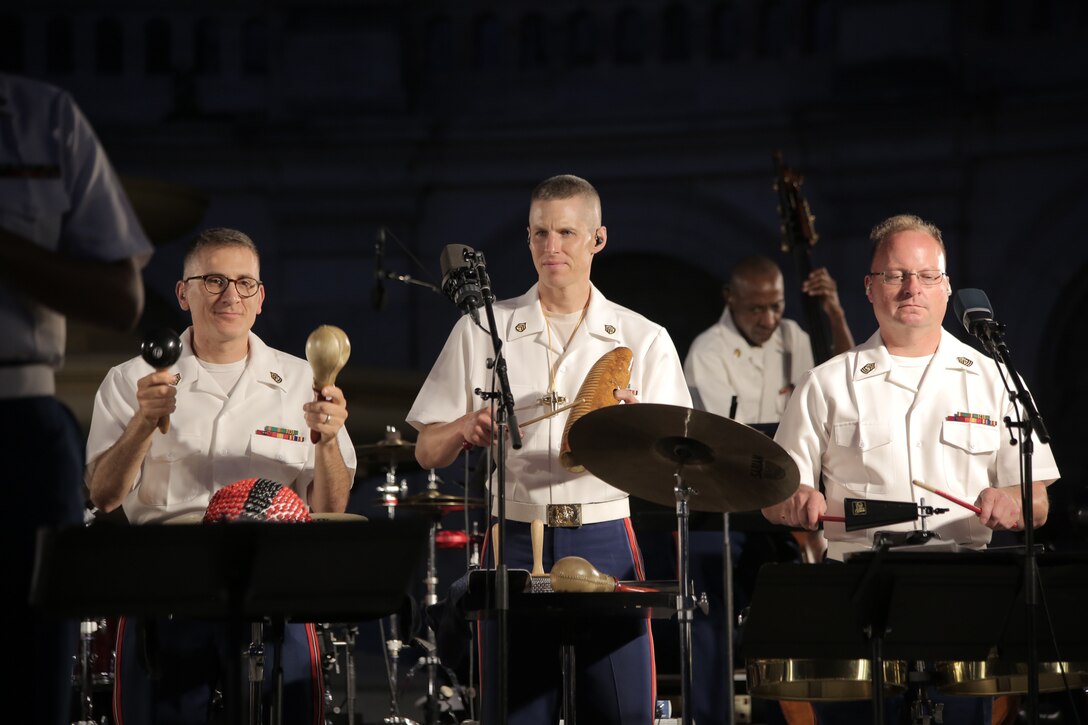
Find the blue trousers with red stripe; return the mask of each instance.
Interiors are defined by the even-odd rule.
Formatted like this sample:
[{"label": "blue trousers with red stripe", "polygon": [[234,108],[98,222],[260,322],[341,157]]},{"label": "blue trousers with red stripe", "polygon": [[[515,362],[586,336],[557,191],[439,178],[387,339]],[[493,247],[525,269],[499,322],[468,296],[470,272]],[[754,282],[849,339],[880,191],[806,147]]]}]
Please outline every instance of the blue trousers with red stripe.
[{"label": "blue trousers with red stripe", "polygon": [[[250,641],[250,627],[244,624],[234,637],[225,623],[204,620],[123,618],[118,628],[114,698],[113,702],[115,725],[138,725],[146,723],[187,725],[226,721],[228,713],[246,700],[229,701],[217,708],[213,699],[213,691],[220,688],[225,698],[247,696],[245,664],[239,665],[238,648]],[[324,689],[318,644],[313,624],[292,623],[285,625],[282,648],[274,647],[270,626],[265,627],[262,703],[263,722],[269,722],[273,703],[272,677],[276,666],[276,649],[282,653],[283,675],[283,722],[316,725],[324,724]]]},{"label": "blue trousers with red stripe", "polygon": [[[605,623],[589,619],[577,625],[575,644],[577,721],[598,724],[648,725],[652,721],[655,695],[655,680],[652,639],[646,619],[619,617]],[[508,722],[517,725],[549,725],[559,721],[562,693],[560,646],[563,634],[558,623],[546,619],[522,617],[512,612],[508,622]],[[543,567],[548,572],[555,561],[566,556],[581,556],[598,570],[622,580],[644,579],[642,560],[629,518],[571,528],[544,528]],[[485,620],[480,627],[482,723],[499,722],[497,683],[498,661],[497,626],[494,620]],[[532,569],[530,524],[508,521],[506,541],[507,566],[513,569]],[[485,567],[493,567],[491,543],[485,540]]]}]

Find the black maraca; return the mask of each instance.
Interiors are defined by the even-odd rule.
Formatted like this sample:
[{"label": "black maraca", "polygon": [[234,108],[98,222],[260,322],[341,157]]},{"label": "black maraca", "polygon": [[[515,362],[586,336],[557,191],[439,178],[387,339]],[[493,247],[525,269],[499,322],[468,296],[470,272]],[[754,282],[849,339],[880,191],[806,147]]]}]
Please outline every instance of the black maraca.
[{"label": "black maraca", "polygon": [[[181,341],[179,337],[173,330],[166,328],[159,328],[148,333],[141,345],[141,358],[158,371],[166,370],[177,362],[181,353]],[[163,416],[158,423],[159,430],[164,434],[169,431],[170,423],[169,416]]]}]

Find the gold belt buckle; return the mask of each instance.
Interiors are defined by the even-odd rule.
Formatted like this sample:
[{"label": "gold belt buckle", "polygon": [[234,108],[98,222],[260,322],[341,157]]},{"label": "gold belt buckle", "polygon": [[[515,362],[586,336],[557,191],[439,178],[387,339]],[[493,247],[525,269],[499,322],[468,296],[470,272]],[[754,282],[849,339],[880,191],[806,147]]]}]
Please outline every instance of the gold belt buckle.
[{"label": "gold belt buckle", "polygon": [[549,504],[546,506],[547,524],[551,527],[560,527],[565,528],[578,527],[582,525],[581,504]]}]

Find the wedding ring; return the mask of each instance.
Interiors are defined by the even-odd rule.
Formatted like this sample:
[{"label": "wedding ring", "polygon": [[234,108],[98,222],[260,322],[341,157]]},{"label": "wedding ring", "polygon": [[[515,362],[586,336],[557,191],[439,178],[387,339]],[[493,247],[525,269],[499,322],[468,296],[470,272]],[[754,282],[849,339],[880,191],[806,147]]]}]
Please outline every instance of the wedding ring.
[{"label": "wedding ring", "polygon": [[324,423],[327,424],[330,422],[331,418],[331,414],[326,414],[326,417]]}]

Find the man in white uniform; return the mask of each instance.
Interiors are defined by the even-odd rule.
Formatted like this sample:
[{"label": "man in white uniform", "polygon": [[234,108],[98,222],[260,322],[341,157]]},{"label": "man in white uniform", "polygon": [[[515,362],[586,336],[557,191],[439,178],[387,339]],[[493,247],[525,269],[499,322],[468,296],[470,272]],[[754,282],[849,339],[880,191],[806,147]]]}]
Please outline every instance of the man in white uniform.
[{"label": "man in white uniform", "polygon": [[[540,183],[531,196],[527,243],[540,280],[524,296],[495,304],[496,329],[503,343],[515,405],[529,418],[572,401],[589,371],[602,355],[621,346],[632,349],[631,388],[614,394],[625,403],[636,403],[635,391],[641,391],[643,401],[690,407],[690,398],[675,348],[665,329],[606,299],[590,282],[591,263],[608,243],[598,193],[587,181],[573,176],[557,176]],[[530,569],[530,524],[535,518],[545,522],[543,564],[546,572],[559,557],[584,556],[600,571],[622,579],[642,578],[641,556],[630,524],[628,494],[589,474],[568,472],[560,463],[559,451],[566,415],[561,414],[524,428],[523,448],[506,452],[507,566]],[[425,469],[451,465],[465,446],[491,446],[494,433],[491,413],[473,391],[496,387],[486,361],[493,353],[491,337],[465,316],[456,325],[407,417],[418,430],[417,459]],[[578,718],[597,723],[650,723],[655,696],[651,645],[645,619],[592,627],[594,633],[576,645]],[[510,624],[509,715],[514,723],[555,723],[558,717],[559,685],[558,632],[538,622],[531,628]],[[497,721],[495,637],[484,627],[483,723]]]},{"label": "man in white uniform", "polygon": [[[765,256],[748,256],[735,264],[723,292],[726,305],[719,322],[699,335],[692,344],[683,366],[695,407],[747,424],[777,424],[796,383],[815,364],[809,336],[795,321],[785,318],[785,290],[782,272],[776,263]],[[695,720],[723,722],[729,711],[725,689],[719,685],[726,666],[722,535],[711,531],[691,531],[691,571],[697,590],[707,592],[711,608],[707,615],[696,614],[693,625]],[[763,563],[798,559],[797,543],[813,556],[822,551],[822,540],[817,532],[800,532],[797,542],[787,533],[730,531],[730,549],[733,568],[732,597],[734,611],[742,611],[749,601],[757,572]],[[837,284],[824,267],[813,271],[802,284],[802,292],[816,299],[830,322],[834,355],[845,351],[854,344],[837,291]]]},{"label": "man in white uniform", "polygon": [[120,331],[132,329],[142,313],[144,293],[140,271],[153,250],[92,127],[70,95],[52,85],[0,73],[0,363],[0,455],[6,463],[7,505],[15,514],[4,526],[5,580],[14,607],[11,650],[28,654],[28,661],[11,668],[7,685],[11,693],[31,693],[30,706],[41,723],[69,723],[77,624],[28,610],[29,590],[38,528],[83,524],[83,434],[68,408],[55,397],[54,373],[64,362],[67,316]]},{"label": "man in white uniform", "polygon": [[[767,257],[753,256],[741,259],[733,269],[723,295],[726,305],[719,322],[694,339],[684,364],[684,370],[696,407],[746,424],[777,423],[795,384],[802,374],[813,367],[813,356],[809,337],[795,321],[784,318],[785,296],[783,277],[778,265]],[[831,324],[833,354],[842,353],[854,345],[837,293],[835,281],[824,267],[813,271],[802,284],[802,292],[817,299]]]},{"label": "man in white uniform", "polygon": [[[911,482],[916,479],[973,503],[982,511],[977,514],[952,503],[949,512],[929,519],[928,525],[943,541],[978,550],[985,547],[994,531],[1023,529],[1018,452],[1001,422],[1007,415],[1017,419],[995,363],[941,328],[951,290],[940,229],[913,215],[897,215],[874,227],[871,271],[863,281],[880,329],[868,341],[805,374],[788,404],[775,438],[799,465],[801,487],[788,500],[762,510],[768,521],[815,530],[820,514],[844,515],[844,498],[947,503]],[[1037,480],[1031,482],[1034,526],[1045,524],[1048,512],[1047,486],[1060,476],[1049,446],[1036,442],[1033,469]],[[841,522],[824,524],[829,559],[841,560],[846,554],[871,548],[871,531],[846,532]],[[910,522],[881,529],[912,530],[919,524]],[[826,495],[815,487],[822,474]]]},{"label": "man in white uniform", "polygon": [[[132,524],[157,523],[204,512],[213,493],[234,481],[258,476],[292,488],[314,512],[344,512],[357,461],[344,425],[347,415],[345,398],[337,386],[326,386],[314,401],[313,372],[306,361],[268,347],[250,331],[266,297],[256,248],[250,237],[231,229],[211,229],[200,234],[185,256],[183,279],[175,285],[179,305],[192,314],[192,326],[182,334],[182,355],[176,364],[158,372],[138,357],[112,369],[97,392],[88,443],[86,479],[93,503],[106,512],[122,506]],[[229,637],[209,623],[172,619],[143,622],[124,620],[120,626],[115,693],[115,722],[206,722],[217,675],[225,680],[237,674],[220,669],[234,662],[233,653],[221,651]],[[322,723],[323,697],[312,625],[290,624],[283,647],[285,674],[285,722]],[[141,645],[155,641],[158,647],[151,647],[150,663],[143,661]],[[169,429],[160,433],[159,422],[169,415]]]}]

